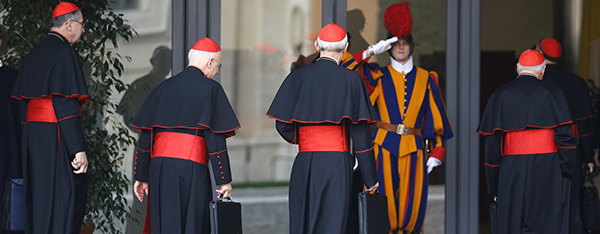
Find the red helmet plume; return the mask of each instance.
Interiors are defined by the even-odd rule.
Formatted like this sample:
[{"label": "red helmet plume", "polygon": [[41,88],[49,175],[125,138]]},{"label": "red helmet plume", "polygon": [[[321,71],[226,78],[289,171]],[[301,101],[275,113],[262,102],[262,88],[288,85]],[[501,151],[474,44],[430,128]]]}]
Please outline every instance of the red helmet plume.
[{"label": "red helmet plume", "polygon": [[400,3],[394,4],[390,6],[385,10],[384,14],[383,23],[387,31],[388,31],[394,36],[402,37],[407,38],[412,32],[412,24],[413,20],[409,6],[409,3],[405,1]]}]

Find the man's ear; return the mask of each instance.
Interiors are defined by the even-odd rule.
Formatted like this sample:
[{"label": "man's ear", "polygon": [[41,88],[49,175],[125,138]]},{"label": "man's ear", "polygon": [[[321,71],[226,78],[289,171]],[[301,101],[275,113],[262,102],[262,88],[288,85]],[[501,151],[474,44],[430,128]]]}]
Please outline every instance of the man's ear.
[{"label": "man's ear", "polygon": [[315,40],[314,43],[315,48],[317,52],[320,52],[320,48],[319,48],[317,40]]},{"label": "man's ear", "polygon": [[349,42],[348,44],[347,42],[343,50],[343,54],[345,54],[346,53],[349,46]]}]

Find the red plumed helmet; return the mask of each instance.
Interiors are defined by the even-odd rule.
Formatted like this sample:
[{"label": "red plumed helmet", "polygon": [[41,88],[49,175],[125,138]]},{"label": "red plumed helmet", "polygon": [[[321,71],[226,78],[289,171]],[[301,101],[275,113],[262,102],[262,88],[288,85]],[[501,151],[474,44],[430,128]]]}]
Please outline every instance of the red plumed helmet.
[{"label": "red plumed helmet", "polygon": [[388,31],[394,36],[408,38],[412,31],[412,25],[413,21],[411,13],[409,6],[409,3],[405,1],[400,3],[394,4],[390,6],[385,10],[384,15],[383,23],[387,31]]}]

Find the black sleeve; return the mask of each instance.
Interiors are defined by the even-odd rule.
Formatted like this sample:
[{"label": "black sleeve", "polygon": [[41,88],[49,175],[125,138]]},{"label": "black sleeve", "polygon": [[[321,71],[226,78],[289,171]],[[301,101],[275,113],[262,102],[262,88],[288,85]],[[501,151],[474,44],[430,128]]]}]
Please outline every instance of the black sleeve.
[{"label": "black sleeve", "polygon": [[576,121],[579,138],[579,144],[581,160],[584,163],[588,163],[593,162],[593,153],[594,155],[593,143],[594,135],[591,122],[592,124],[593,118],[587,118],[580,120]]},{"label": "black sleeve", "polygon": [[210,161],[213,171],[216,185],[220,185],[229,183],[232,181],[231,174],[230,163],[227,149],[226,140],[226,134],[222,133],[215,133],[207,129],[204,132],[205,137],[209,155]]},{"label": "black sleeve", "polygon": [[278,121],[274,121],[276,122],[276,128],[281,137],[288,142],[293,144],[297,144],[296,133],[295,128],[296,130],[296,124],[292,123],[286,123]]},{"label": "black sleeve", "polygon": [[149,172],[151,164],[151,155],[152,131],[145,129],[140,132],[138,143],[138,147],[136,150],[135,159],[134,174],[135,180],[142,182],[148,182],[149,176]]},{"label": "black sleeve", "polygon": [[62,96],[52,95],[52,102],[59,126],[59,132],[61,139],[64,139],[64,146],[66,147],[67,153],[71,156],[79,152],[88,150],[84,136],[80,113],[80,100]]},{"label": "black sleeve", "polygon": [[502,154],[501,152],[503,132],[501,131],[494,131],[496,132],[492,135],[485,136],[485,160],[484,162],[485,166],[486,182],[487,180],[488,193],[493,196],[498,196],[498,189],[499,169],[501,165]]},{"label": "black sleeve", "polygon": [[354,150],[354,154],[359,162],[359,166],[364,183],[367,187],[371,187],[377,183],[377,176],[375,159],[373,151],[373,145],[370,132],[370,127],[368,123],[364,121],[361,121],[356,124],[349,124],[349,130],[353,143]]},{"label": "black sleeve", "polygon": [[572,178],[574,176],[574,172],[576,165],[577,150],[578,138],[574,135],[572,126],[571,124],[559,125],[555,130],[555,134],[554,138],[558,145],[558,149],[559,161],[561,165],[562,173],[564,177]]}]

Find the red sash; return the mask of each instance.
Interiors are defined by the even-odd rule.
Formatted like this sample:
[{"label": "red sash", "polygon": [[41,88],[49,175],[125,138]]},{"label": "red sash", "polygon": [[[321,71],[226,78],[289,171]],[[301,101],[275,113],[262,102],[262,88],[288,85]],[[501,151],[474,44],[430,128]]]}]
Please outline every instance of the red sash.
[{"label": "red sash", "polygon": [[36,98],[28,100],[27,113],[27,122],[33,121],[38,122],[43,122],[58,123],[57,118],[53,106],[52,102],[52,98]]},{"label": "red sash", "polygon": [[299,152],[320,151],[330,151],[349,152],[348,133],[343,126],[333,125],[316,125],[314,126],[303,126],[299,128]]},{"label": "red sash", "polygon": [[173,132],[160,132],[156,134],[152,150],[152,157],[163,157],[178,158],[188,160],[207,165],[209,158],[205,140],[203,137],[189,134]]},{"label": "red sash", "polygon": [[557,152],[557,144],[554,140],[554,133],[555,129],[551,128],[552,129],[533,129],[510,132],[506,132],[504,135],[503,150],[503,155],[514,155],[537,154],[552,153]]}]

